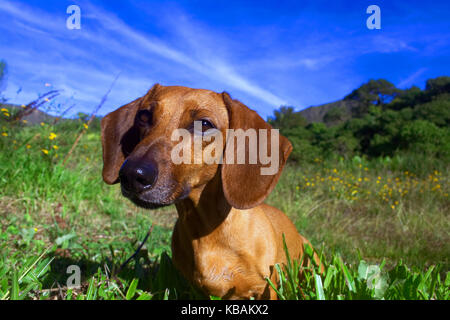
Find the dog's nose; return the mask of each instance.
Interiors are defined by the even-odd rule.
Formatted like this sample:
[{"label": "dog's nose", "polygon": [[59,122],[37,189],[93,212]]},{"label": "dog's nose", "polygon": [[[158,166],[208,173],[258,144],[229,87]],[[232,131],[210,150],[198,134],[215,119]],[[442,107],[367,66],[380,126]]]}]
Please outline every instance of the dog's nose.
[{"label": "dog's nose", "polygon": [[119,172],[119,178],[122,185],[127,191],[136,192],[138,193],[146,190],[152,187],[156,180],[158,175],[158,171],[156,165],[150,162],[145,162],[132,160],[128,159],[123,164]]}]

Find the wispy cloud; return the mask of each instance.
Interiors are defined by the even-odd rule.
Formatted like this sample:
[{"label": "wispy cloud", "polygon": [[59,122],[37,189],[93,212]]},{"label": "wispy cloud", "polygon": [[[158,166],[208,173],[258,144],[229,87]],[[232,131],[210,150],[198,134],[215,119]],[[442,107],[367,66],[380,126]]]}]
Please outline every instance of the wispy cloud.
[{"label": "wispy cloud", "polygon": [[420,69],[416,71],[410,75],[406,78],[400,81],[397,85],[398,88],[402,88],[403,89],[408,87],[414,84],[414,83],[423,73],[427,71],[427,68],[420,68]]},{"label": "wispy cloud", "polygon": [[[64,89],[62,99],[74,101],[77,105],[76,111],[88,112],[96,106],[116,75],[122,73],[101,113],[105,113],[145,93],[154,82],[170,85],[182,85],[228,92],[265,116],[270,115],[273,109],[286,104],[302,108],[339,99],[370,78],[385,78],[404,87],[423,79],[423,75],[444,73],[450,69],[445,64],[450,38],[428,26],[419,35],[403,20],[395,25],[389,25],[386,18],[381,31],[368,32],[363,21],[358,23],[362,13],[342,9],[337,18],[329,12],[324,14],[321,6],[301,5],[298,11],[273,5],[273,10],[286,10],[281,13],[260,7],[246,8],[241,3],[231,1],[223,11],[211,12],[191,3],[165,3],[142,1],[119,3],[84,0],[77,1],[82,10],[82,30],[69,30],[65,27],[66,11],[56,11],[55,6],[43,2],[39,7],[23,0],[0,0],[0,49],[1,57],[9,63],[9,82],[6,94],[13,102],[22,103],[32,99],[46,90],[43,83],[51,83],[54,88]],[[438,31],[446,22],[441,22]],[[22,92],[16,95],[21,86]]]},{"label": "wispy cloud", "polygon": [[[176,48],[156,36],[134,29],[114,14],[89,2],[85,2],[81,7],[84,12],[96,12],[88,17],[91,27],[74,36],[64,28],[65,16],[54,16],[38,9],[28,7],[20,3],[6,2],[0,8],[19,28],[23,35],[45,43],[45,53],[31,59],[32,52],[24,53],[23,57],[15,56],[16,67],[25,73],[36,68],[38,63],[42,78],[50,79],[54,85],[64,89],[64,96],[74,96],[83,103],[94,103],[94,97],[101,98],[101,90],[107,86],[108,80],[120,71],[125,70],[117,85],[126,88],[128,100],[135,98],[132,94],[142,92],[163,77],[159,77],[151,71],[167,64],[166,73],[176,69],[175,65],[179,64],[178,71],[188,74],[195,73],[213,83],[218,83],[224,88],[232,88],[269,105],[277,106],[287,101],[238,73],[232,63],[221,59],[208,59],[193,54],[202,51],[201,47],[190,47]],[[103,47],[110,53],[116,54],[115,61],[120,57],[121,65],[114,65],[113,61],[102,60]],[[60,54],[52,54],[57,60],[48,61],[47,51]],[[112,100],[117,97],[116,89],[111,95]],[[17,89],[14,83],[9,92]],[[66,40],[69,33],[72,41]],[[149,70],[144,76],[143,69]],[[191,27],[186,24],[185,31]]]},{"label": "wispy cloud", "polygon": [[[116,17],[96,7],[96,12],[102,12],[99,16],[99,22],[101,22],[104,28],[115,32],[116,36],[120,35],[126,39],[135,43],[139,47],[150,53],[158,55],[163,59],[167,59],[180,64],[191,70],[199,73],[211,80],[222,83],[226,87],[231,87],[237,89],[265,102],[274,105],[286,104],[286,100],[261,87],[257,84],[239,74],[230,62],[221,59],[217,56],[213,59],[203,55],[198,57],[199,52],[208,51],[202,46],[208,47],[208,44],[196,42],[194,47],[183,47],[186,53],[179,49],[174,48],[167,44],[161,39],[147,35],[133,29]],[[198,30],[194,30],[187,20],[181,21],[177,20],[177,30],[183,30],[181,36],[194,37],[201,37]],[[188,29],[191,33],[187,34]]]}]

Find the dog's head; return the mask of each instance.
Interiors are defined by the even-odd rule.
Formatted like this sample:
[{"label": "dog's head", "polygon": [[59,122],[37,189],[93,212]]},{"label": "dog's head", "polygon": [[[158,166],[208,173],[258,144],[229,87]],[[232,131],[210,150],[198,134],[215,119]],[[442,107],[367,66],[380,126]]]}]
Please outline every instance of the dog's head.
[{"label": "dog's head", "polygon": [[[148,209],[171,204],[188,197],[202,188],[217,175],[221,175],[223,192],[227,201],[235,208],[246,209],[260,204],[274,188],[292,147],[289,141],[281,135],[271,135],[273,129],[257,113],[231,97],[226,93],[218,93],[208,90],[171,86],[166,87],[156,84],[150,89],[146,95],[108,114],[102,119],[103,179],[108,184],[121,183],[122,193],[138,205]],[[267,159],[276,159],[276,172],[270,172],[267,167],[275,165]],[[252,138],[258,154],[256,161],[252,157],[255,151],[251,145]],[[236,132],[244,135],[242,139],[236,136]],[[235,135],[230,135],[230,129],[234,130]],[[242,164],[242,152],[246,153]]]}]

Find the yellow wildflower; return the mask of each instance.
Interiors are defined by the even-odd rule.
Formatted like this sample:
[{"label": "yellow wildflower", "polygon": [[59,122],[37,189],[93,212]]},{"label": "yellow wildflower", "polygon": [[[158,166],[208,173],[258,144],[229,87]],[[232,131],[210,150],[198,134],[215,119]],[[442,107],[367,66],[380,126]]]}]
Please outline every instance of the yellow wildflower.
[{"label": "yellow wildflower", "polygon": [[44,154],[48,155],[49,151],[46,149],[41,149],[41,150]]},{"label": "yellow wildflower", "polygon": [[60,148],[56,145],[53,145],[53,147],[56,151],[57,150]]},{"label": "yellow wildflower", "polygon": [[49,138],[50,140],[54,140],[57,136],[55,133],[51,132],[49,136]]},{"label": "yellow wildflower", "polygon": [[7,112],[9,111],[5,108],[2,108],[0,111],[3,112]]},{"label": "yellow wildflower", "polygon": [[7,137],[8,135],[8,133],[4,132],[3,131],[2,136]]},{"label": "yellow wildflower", "polygon": [[85,129],[88,129],[89,127],[85,122],[83,125]]},{"label": "yellow wildflower", "polygon": [[30,143],[29,145],[28,143],[26,146],[27,149],[30,149],[31,147]]}]

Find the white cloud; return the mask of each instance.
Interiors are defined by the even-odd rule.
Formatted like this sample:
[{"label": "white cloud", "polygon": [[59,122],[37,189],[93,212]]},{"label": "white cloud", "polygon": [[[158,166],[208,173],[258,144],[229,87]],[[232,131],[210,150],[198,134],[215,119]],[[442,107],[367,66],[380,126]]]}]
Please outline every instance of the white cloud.
[{"label": "white cloud", "polygon": [[[212,44],[193,40],[190,45],[174,45],[163,39],[133,28],[113,14],[88,2],[81,3],[82,13],[86,13],[86,21],[79,32],[65,29],[65,13],[57,16],[18,2],[4,1],[0,7],[0,13],[6,14],[9,24],[3,24],[0,28],[15,28],[27,40],[17,44],[0,45],[0,50],[7,53],[5,58],[16,68],[15,74],[35,78],[36,83],[27,83],[20,98],[29,97],[31,91],[42,90],[42,83],[51,82],[55,88],[63,88],[62,97],[67,98],[72,97],[85,105],[95,103],[100,99],[115,75],[122,70],[123,72],[110,96],[110,100],[121,104],[136,97],[135,95],[143,93],[157,80],[154,75],[159,74],[159,79],[167,80],[186,77],[190,74],[198,78],[216,88],[233,89],[274,107],[284,103],[285,99],[279,97],[238,72],[239,66],[217,56],[213,58],[199,54]],[[189,38],[194,39],[205,34],[199,35],[186,20],[183,33],[174,33],[174,37],[181,40],[186,37],[186,32],[191,32]],[[15,96],[10,88],[7,92],[11,98]],[[22,48],[25,43],[31,48]],[[19,56],[13,53],[20,52]]]},{"label": "white cloud", "polygon": [[397,86],[399,88],[406,88],[412,85],[413,85],[417,78],[421,76],[421,75],[429,69],[426,68],[421,68],[409,76],[398,83]]}]

